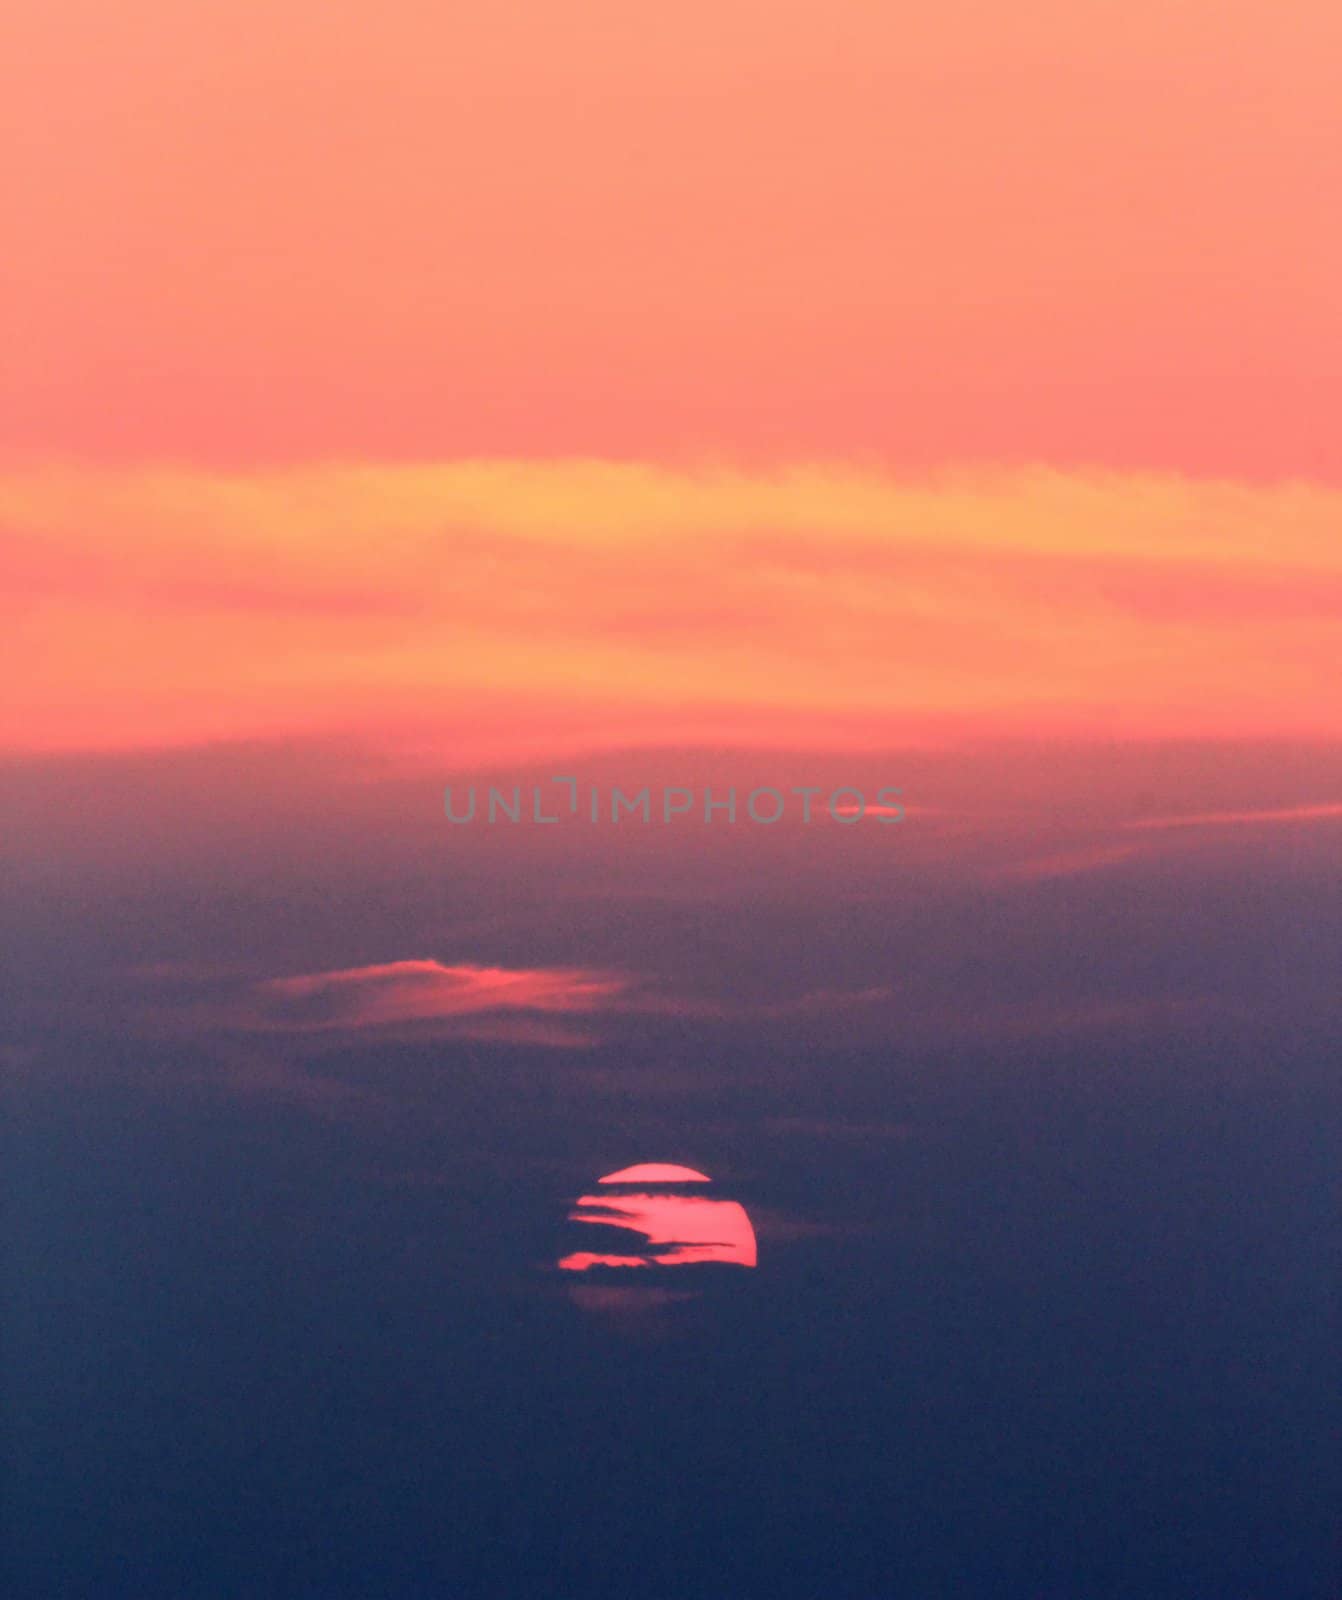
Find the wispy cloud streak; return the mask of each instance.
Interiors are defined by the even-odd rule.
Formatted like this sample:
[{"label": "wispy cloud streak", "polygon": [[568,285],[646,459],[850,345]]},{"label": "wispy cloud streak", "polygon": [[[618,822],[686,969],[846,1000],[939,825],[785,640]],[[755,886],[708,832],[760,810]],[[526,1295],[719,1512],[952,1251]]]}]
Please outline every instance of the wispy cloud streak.
[{"label": "wispy cloud streak", "polygon": [[947,472],[917,479],[841,466],[699,471],[625,462],[516,460],[241,473],[49,467],[0,474],[8,638],[27,670],[8,687],[0,743],[16,749],[154,745],[332,729],[450,728],[457,761],[518,756],[545,727],[552,750],[649,744],[823,742],[846,749],[889,738],[892,715],[907,730],[1227,735],[1342,732],[1331,667],[1342,651],[1342,491],[1309,485],[1252,485],[1153,475],[1034,471]]}]

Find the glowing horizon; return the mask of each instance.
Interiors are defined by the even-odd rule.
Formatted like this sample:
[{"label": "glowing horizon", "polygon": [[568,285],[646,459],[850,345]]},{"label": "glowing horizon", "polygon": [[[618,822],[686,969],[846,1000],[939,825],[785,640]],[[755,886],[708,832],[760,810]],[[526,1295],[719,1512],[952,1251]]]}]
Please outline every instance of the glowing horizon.
[{"label": "glowing horizon", "polygon": [[453,764],[659,744],[869,748],[889,741],[893,717],[906,739],[1342,737],[1342,703],[1332,689],[1332,664],[1342,653],[1342,489],[1302,485],[1259,486],[1173,477],[962,470],[919,479],[834,464],[767,473],[630,463],[517,460],[402,467],[307,467],[274,474],[56,467],[0,472],[11,647],[25,663],[0,712],[0,750],[29,753],[355,735],[385,749],[434,738]]}]

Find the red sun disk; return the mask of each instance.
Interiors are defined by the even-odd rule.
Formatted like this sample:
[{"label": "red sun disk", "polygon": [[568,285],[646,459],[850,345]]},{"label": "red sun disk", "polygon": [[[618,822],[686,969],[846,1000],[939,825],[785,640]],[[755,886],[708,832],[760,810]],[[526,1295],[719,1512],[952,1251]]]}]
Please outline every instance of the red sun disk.
[{"label": "red sun disk", "polygon": [[594,1267],[637,1268],[686,1266],[714,1262],[753,1268],[757,1263],[757,1242],[748,1214],[738,1202],[683,1195],[643,1192],[618,1195],[582,1195],[568,1221],[628,1230],[634,1236],[627,1251],[576,1251],[559,1259],[559,1269],[579,1273]]}]

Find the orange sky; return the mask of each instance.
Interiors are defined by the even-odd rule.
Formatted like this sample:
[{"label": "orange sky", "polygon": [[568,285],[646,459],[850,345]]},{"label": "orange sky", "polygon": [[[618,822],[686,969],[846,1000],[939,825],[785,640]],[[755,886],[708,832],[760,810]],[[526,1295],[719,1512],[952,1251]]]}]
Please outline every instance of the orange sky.
[{"label": "orange sky", "polygon": [[23,670],[11,679],[0,716],[0,741],[17,749],[107,748],[354,730],[409,740],[427,728],[440,765],[649,743],[872,747],[973,732],[1118,736],[1335,737],[1342,719],[1335,674],[1342,651],[1342,490],[1131,475],[951,472],[916,480],[834,467],[764,473],[690,473],[628,464],[490,462],[423,467],[305,468],[260,475],[49,467],[0,476],[0,515],[8,529],[6,631]]},{"label": "orange sky", "polygon": [[488,5],[316,0],[23,0],[10,12],[0,94],[9,235],[0,268],[6,325],[0,487],[11,634],[25,663],[0,723],[8,748],[132,745],[455,719],[463,756],[521,748],[542,724],[572,739],[887,738],[913,725],[1148,733],[1336,732],[1342,483],[1342,229],[1328,198],[1342,191],[1342,12],[1326,0],[902,5],[872,0],[721,0],[648,10],[602,0],[496,0]]},{"label": "orange sky", "polygon": [[869,0],[705,0],[648,9],[605,0],[496,0],[481,6],[410,0],[22,0],[8,7],[1,96],[10,228],[0,269],[8,326],[3,395],[12,447],[247,463],[300,457],[723,453],[782,459],[861,452],[888,460],[1044,459],[1232,474],[1339,474],[1342,228],[1329,198],[1342,190],[1342,14],[1330,0],[946,0],[933,8]]}]

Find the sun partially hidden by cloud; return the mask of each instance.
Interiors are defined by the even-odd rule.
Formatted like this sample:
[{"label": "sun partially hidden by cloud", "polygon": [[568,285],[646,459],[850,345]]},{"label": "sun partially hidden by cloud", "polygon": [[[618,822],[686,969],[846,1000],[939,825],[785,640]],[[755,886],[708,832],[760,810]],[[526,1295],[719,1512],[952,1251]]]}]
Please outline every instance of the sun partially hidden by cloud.
[{"label": "sun partially hidden by cloud", "polygon": [[581,1196],[567,1220],[592,1229],[611,1242],[609,1248],[573,1251],[565,1255],[556,1263],[562,1271],[582,1273],[595,1268],[683,1267],[713,1263],[754,1268],[758,1258],[755,1233],[746,1210],[738,1202],[679,1192],[678,1184],[711,1181],[696,1170],[654,1163],[622,1170],[601,1180],[601,1184],[630,1185],[616,1193]]},{"label": "sun partially hidden by cloud", "polygon": [[653,464],[525,459],[222,473],[47,465],[0,475],[7,641],[26,669],[7,686],[0,749],[131,747],[357,728],[387,739],[437,729],[445,758],[459,764],[581,747],[798,741],[851,749],[920,731],[1159,736],[1337,735],[1342,725],[1332,666],[1342,654],[1342,491],[1314,485],[1233,483],[1165,475],[1008,470],[911,476],[840,466],[696,471]]}]

